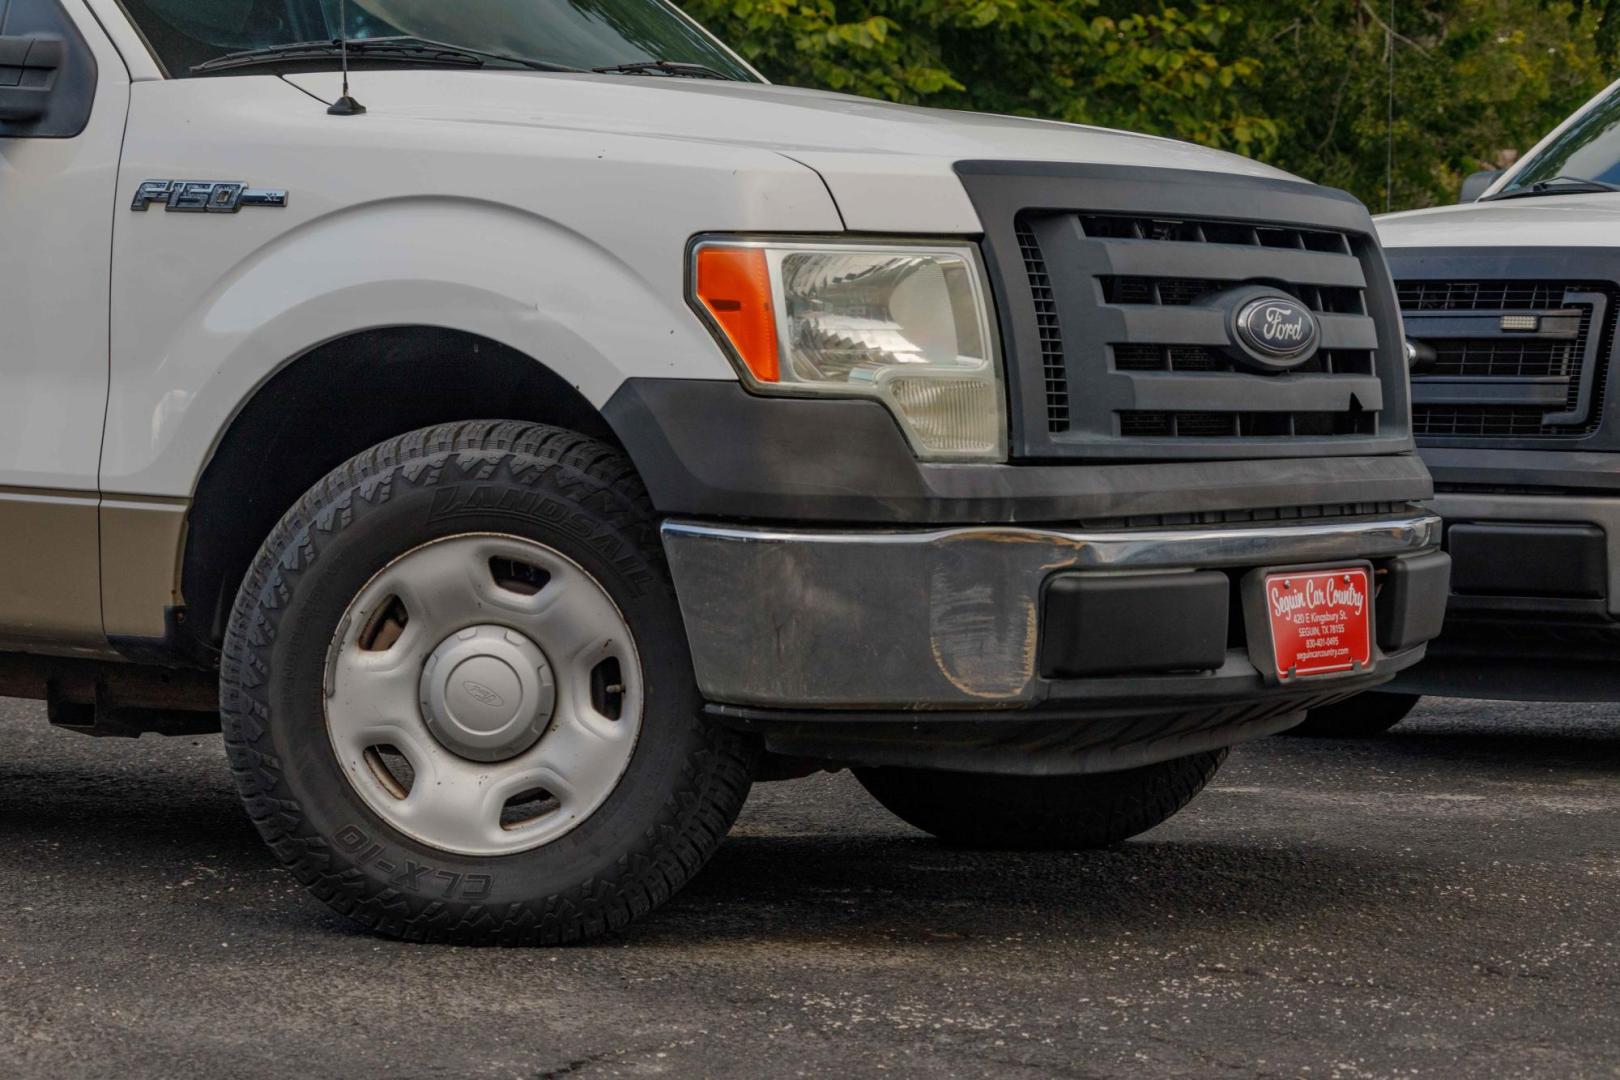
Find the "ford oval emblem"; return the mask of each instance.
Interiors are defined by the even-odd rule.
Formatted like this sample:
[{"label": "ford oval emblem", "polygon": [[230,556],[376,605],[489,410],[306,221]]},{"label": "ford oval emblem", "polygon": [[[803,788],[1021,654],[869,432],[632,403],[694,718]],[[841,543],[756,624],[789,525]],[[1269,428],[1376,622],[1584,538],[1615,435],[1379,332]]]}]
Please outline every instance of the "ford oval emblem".
[{"label": "ford oval emblem", "polygon": [[462,685],[464,691],[476,701],[488,707],[497,708],[505,704],[503,697],[491,688],[475,681],[467,680]]},{"label": "ford oval emblem", "polygon": [[1316,352],[1320,339],[1320,327],[1314,315],[1299,302],[1285,296],[1266,296],[1248,302],[1238,311],[1235,321],[1235,329],[1239,344],[1250,357],[1263,366],[1277,370],[1288,370],[1302,363]]}]

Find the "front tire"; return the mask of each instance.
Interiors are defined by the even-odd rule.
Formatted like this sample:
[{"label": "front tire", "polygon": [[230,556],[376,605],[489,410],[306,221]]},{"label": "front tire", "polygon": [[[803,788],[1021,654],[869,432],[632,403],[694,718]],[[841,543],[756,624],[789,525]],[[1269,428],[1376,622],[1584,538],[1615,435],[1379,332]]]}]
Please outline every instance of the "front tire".
[{"label": "front tire", "polygon": [[856,777],[879,802],[901,819],[953,846],[1001,850],[1082,850],[1109,847],[1153,828],[1179,812],[1206,786],[1228,754],[1222,749],[1114,773],[1034,777],[935,771],[909,768],[857,768]]},{"label": "front tire", "polygon": [[413,940],[550,944],[617,930],[665,901],[701,868],[735,820],[748,791],[753,744],[704,720],[653,510],[633,469],[617,451],[589,438],[539,425],[486,422],[442,426],[396,438],[348,462],[317,485],[285,516],[259,553],[232,611],[222,666],[222,709],[229,759],[249,815],[277,855],[317,897],[366,927]]},{"label": "front tire", "polygon": [[1294,736],[1328,738],[1370,738],[1384,734],[1408,716],[1421,700],[1421,695],[1377,692],[1368,692],[1325,707],[1310,710],[1302,723],[1285,733]]}]

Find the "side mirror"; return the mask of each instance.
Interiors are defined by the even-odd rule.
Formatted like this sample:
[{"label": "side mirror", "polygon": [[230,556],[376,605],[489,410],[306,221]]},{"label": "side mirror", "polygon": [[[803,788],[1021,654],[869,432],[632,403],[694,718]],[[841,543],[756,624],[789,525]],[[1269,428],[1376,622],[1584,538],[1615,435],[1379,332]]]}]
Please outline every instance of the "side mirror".
[{"label": "side mirror", "polygon": [[39,120],[47,114],[57,73],[64,63],[66,53],[64,43],[59,39],[40,36],[0,36],[0,122],[29,122]]},{"label": "side mirror", "polygon": [[1478,200],[1493,183],[1502,175],[1505,170],[1487,170],[1475,172],[1466,177],[1461,185],[1459,203],[1470,203]]}]

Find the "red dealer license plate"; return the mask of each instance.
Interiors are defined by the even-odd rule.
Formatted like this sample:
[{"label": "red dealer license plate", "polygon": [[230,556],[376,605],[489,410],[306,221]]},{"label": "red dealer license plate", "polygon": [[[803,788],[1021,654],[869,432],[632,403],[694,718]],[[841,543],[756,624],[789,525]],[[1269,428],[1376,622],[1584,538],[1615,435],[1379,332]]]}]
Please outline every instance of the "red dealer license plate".
[{"label": "red dealer license plate", "polygon": [[1371,595],[1368,570],[1361,568],[1337,570],[1269,574],[1265,579],[1265,598],[1271,626],[1277,672],[1280,678],[1321,675],[1352,671],[1358,665],[1371,664]]}]

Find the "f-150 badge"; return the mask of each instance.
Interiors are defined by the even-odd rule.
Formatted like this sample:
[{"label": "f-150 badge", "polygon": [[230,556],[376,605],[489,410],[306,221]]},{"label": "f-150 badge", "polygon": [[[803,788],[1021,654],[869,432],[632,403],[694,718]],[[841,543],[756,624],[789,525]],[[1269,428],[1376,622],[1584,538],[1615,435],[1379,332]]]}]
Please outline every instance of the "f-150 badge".
[{"label": "f-150 badge", "polygon": [[288,205],[288,193],[284,190],[258,189],[248,187],[245,183],[178,180],[149,180],[142,183],[137,190],[132,207],[133,211],[144,212],[153,204],[162,203],[167,212],[209,213],[236,213],[244,207],[262,207],[283,208]]}]

